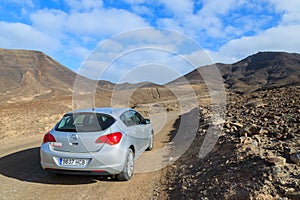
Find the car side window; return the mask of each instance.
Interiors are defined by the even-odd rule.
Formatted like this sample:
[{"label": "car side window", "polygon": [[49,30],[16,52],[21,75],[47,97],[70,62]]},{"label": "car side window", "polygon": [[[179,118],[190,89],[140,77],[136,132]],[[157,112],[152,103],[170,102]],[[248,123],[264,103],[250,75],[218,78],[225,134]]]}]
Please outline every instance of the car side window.
[{"label": "car side window", "polygon": [[139,125],[144,123],[144,119],[138,112],[134,111],[129,111],[131,112],[136,125]]},{"label": "car side window", "polygon": [[135,122],[134,120],[131,112],[129,111],[127,111],[123,113],[120,117],[120,118],[125,125],[129,127],[129,126],[133,126],[137,124]]},{"label": "car side window", "polygon": [[97,116],[98,121],[101,126],[102,130],[104,130],[111,126],[115,121],[116,120],[112,117],[105,115],[100,114],[98,115]]}]

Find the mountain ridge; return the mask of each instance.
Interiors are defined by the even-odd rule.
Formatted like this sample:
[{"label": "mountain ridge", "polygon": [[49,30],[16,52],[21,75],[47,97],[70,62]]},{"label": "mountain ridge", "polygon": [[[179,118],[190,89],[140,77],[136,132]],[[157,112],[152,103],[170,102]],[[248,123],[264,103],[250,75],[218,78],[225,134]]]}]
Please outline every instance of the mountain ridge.
[{"label": "mountain ridge", "polygon": [[[49,56],[40,51],[26,50],[13,50],[0,48],[0,95],[2,100],[7,101],[31,100],[32,98],[43,97],[48,98],[57,95],[72,95],[75,80],[79,77],[83,87],[89,87],[89,85],[97,85],[97,91],[101,91],[124,90],[140,88],[162,88],[166,86],[178,86],[186,84],[199,85],[205,85],[205,82],[201,76],[201,71],[210,70],[212,65],[202,66],[197,69],[162,86],[154,83],[145,82],[136,84],[126,83],[117,85],[108,81],[100,80],[92,80],[77,74],[68,68],[62,65]],[[300,85],[300,54],[296,53],[276,52],[259,52],[232,64],[228,64],[218,63],[214,64],[219,70],[224,80],[225,86],[229,89],[236,92],[249,92],[274,87],[279,87],[287,85]]]},{"label": "mountain ridge", "polygon": [[203,77],[201,77],[201,74],[213,66],[216,66],[223,78],[225,84],[227,88],[233,91],[240,92],[250,92],[263,89],[274,87],[279,87],[287,85],[300,85],[300,71],[299,73],[300,65],[300,54],[296,53],[276,52],[258,52],[232,64],[228,64],[218,63],[211,65],[202,66],[194,70],[183,76],[168,83],[170,85],[178,85],[182,84],[182,82],[187,80],[191,84],[205,84]]},{"label": "mountain ridge", "polygon": [[258,52],[258,53],[251,55],[246,58],[231,65],[227,65],[224,67],[218,67],[222,71],[223,77],[225,81],[231,89],[235,90],[239,90],[240,86],[243,91],[250,89],[250,91],[273,87],[278,87],[292,84],[299,85],[300,75],[299,71],[300,67],[300,54],[295,53],[277,52]]},{"label": "mountain ridge", "polygon": [[49,56],[40,51],[30,50],[8,49],[4,49],[0,48],[0,71],[1,75],[0,80],[0,95],[2,100],[7,101],[32,100],[37,97],[44,97],[46,98],[59,95],[72,95],[74,84],[76,79],[79,79],[82,84],[86,87],[97,84],[102,90],[111,90],[115,85],[107,81],[98,81],[96,82],[80,75],[74,72],[70,69],[62,65]]},{"label": "mountain ridge", "polygon": [[38,51],[28,50],[10,50],[0,49],[0,70],[2,75],[1,78],[0,92],[10,91],[29,84],[33,81],[38,82],[41,86],[46,87],[56,87],[54,88],[65,90],[72,86],[72,82],[77,74],[68,68],[62,65],[50,57],[43,53]]}]

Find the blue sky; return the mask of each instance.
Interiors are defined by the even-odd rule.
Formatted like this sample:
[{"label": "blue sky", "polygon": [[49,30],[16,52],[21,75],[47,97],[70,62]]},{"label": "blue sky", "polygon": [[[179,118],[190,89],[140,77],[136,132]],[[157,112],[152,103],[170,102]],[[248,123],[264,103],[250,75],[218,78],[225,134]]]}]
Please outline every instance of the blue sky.
[{"label": "blue sky", "polygon": [[[49,0],[45,1],[35,0],[2,0],[0,7],[0,48],[15,49],[26,49],[42,51],[61,63],[75,71],[80,71],[86,60],[95,50],[101,42],[126,32],[145,27],[152,27],[157,30],[166,29],[178,32],[198,43],[201,47],[201,51],[206,53],[211,61],[203,60],[199,65],[207,64],[214,62],[232,63],[258,51],[283,51],[300,53],[300,0],[290,0],[286,1],[278,0],[202,0],[195,1],[187,0],[121,0],[117,1],[109,0]],[[145,67],[148,63],[139,63],[129,66],[127,61],[121,59],[118,64],[123,66],[123,70],[108,70],[107,74],[97,78],[105,79],[114,82],[118,82],[121,76],[137,66]],[[164,80],[173,78],[177,75],[186,73],[192,69],[175,66],[172,70],[177,72]],[[157,64],[168,65],[168,63],[157,60],[154,69],[158,69]],[[150,81],[163,82],[162,76],[157,81],[152,77]],[[199,57],[196,52],[191,52],[189,56]],[[133,82],[144,80],[139,77],[135,80],[130,76]],[[171,39],[170,45],[175,42]],[[92,72],[84,74],[89,76]],[[164,45],[169,45],[164,40]]]}]

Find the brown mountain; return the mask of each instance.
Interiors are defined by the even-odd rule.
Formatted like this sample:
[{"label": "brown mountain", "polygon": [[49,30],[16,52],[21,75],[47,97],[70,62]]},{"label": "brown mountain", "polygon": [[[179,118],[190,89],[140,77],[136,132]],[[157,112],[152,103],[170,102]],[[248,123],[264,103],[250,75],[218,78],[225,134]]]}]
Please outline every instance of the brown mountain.
[{"label": "brown mountain", "polygon": [[[144,82],[135,84],[127,83],[116,85],[107,81],[99,81],[91,80],[82,76],[77,75],[76,73],[65,67],[47,55],[39,51],[23,50],[15,50],[1,49],[0,47],[0,71],[1,75],[0,80],[0,103],[10,103],[45,98],[49,98],[61,96],[71,96],[75,87],[78,92],[76,99],[84,101],[88,98],[94,99],[93,90],[96,83],[97,87],[97,91],[100,98],[109,98],[112,90],[124,90],[123,93],[126,94],[128,90],[134,90],[139,88],[133,95],[134,102],[140,101],[140,98],[144,98],[144,100],[156,98],[157,94],[155,93],[159,92],[159,98],[168,97],[170,92],[164,91],[163,86],[148,82]],[[75,83],[76,78],[80,80],[80,86]]]},{"label": "brown mountain", "polygon": [[[225,64],[219,63],[215,64],[218,68],[222,76],[227,87],[234,91],[242,92],[251,91],[269,88],[274,87],[279,87],[287,85],[300,85],[300,54],[295,53],[275,52],[259,52],[233,64]],[[180,85],[184,79],[189,81],[192,84],[205,84],[200,74],[202,71],[206,71],[210,69],[211,65],[207,66],[199,67],[198,69],[191,72],[182,77],[175,80],[169,83],[170,84]]]},{"label": "brown mountain", "polygon": [[[39,51],[19,50],[8,50],[0,48],[0,96],[1,102],[15,102],[25,100],[31,100],[37,98],[47,98],[55,96],[67,95],[71,95],[76,77],[81,79],[83,84],[82,89],[87,88],[87,92],[90,84],[96,84],[91,80],[78,75],[74,72],[60,64],[50,57]],[[300,62],[300,54],[279,52],[260,52],[233,64],[223,64],[219,63],[215,64],[221,73],[227,87],[234,91],[241,92],[251,91],[273,87],[278,87],[286,85],[299,85],[300,76],[299,72]],[[185,85],[184,79],[196,86],[205,84],[201,76],[198,71],[206,73],[212,70],[212,66],[203,66],[169,83],[168,85]],[[115,84],[105,81],[99,81],[97,90],[103,90],[110,91],[115,88]],[[139,87],[148,88],[161,88],[162,86],[150,83],[143,83],[139,84],[134,84],[135,88]],[[120,84],[117,89],[125,90],[132,88],[133,84]],[[215,75],[217,79],[217,74],[210,73],[213,81]]]},{"label": "brown mountain", "polygon": [[[72,94],[73,87],[77,74],[43,53],[38,51],[24,50],[14,50],[0,49],[0,71],[1,75],[0,80],[0,93],[1,101],[13,101],[31,100],[35,98],[46,97],[58,95],[68,95]],[[99,87],[110,89],[115,85],[105,81],[99,81]],[[81,76],[78,76],[87,87],[93,81]]]},{"label": "brown mountain", "polygon": [[295,53],[273,52],[259,52],[231,65],[220,65],[219,68],[221,71],[228,87],[234,90],[240,90],[244,91],[250,89],[250,91],[259,89],[263,89],[273,87],[279,87],[287,85],[300,85],[300,54]]},{"label": "brown mountain", "polygon": [[36,51],[16,50],[8,50],[0,49],[0,70],[1,74],[0,81],[0,92],[13,91],[13,90],[28,86],[33,87],[36,89],[45,89],[54,88],[62,90],[67,90],[72,87],[73,82],[77,74],[65,67],[60,64],[48,56],[41,52]]}]

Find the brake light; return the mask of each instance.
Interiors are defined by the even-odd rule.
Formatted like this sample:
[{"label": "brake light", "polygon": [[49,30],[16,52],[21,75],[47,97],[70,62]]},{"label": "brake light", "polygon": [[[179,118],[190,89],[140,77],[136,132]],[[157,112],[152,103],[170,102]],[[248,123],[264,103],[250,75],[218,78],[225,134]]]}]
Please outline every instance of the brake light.
[{"label": "brake light", "polygon": [[116,132],[114,133],[109,134],[102,136],[101,136],[94,142],[97,143],[105,143],[110,145],[114,145],[119,143],[122,137],[122,133],[120,132]]},{"label": "brake light", "polygon": [[52,142],[56,142],[56,141],[55,137],[51,134],[49,133],[51,132],[49,132],[45,134],[43,139],[43,143]]}]

